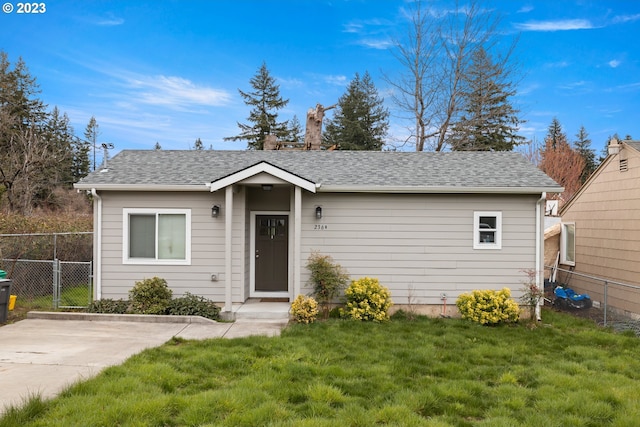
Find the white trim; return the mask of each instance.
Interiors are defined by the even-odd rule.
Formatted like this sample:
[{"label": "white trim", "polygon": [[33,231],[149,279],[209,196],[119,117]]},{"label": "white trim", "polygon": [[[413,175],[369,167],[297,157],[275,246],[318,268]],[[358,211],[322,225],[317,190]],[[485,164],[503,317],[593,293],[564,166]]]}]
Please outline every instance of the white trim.
[{"label": "white trim", "polygon": [[[575,259],[576,251],[576,231],[575,222],[561,222],[560,243],[560,264],[575,266],[576,264]],[[565,230],[566,226],[573,226],[573,246],[574,260],[567,260],[567,240],[566,242],[567,233]]]},{"label": "white trim", "polygon": [[[122,241],[122,263],[128,265],[191,265],[191,209],[133,208],[123,208],[123,224],[122,228],[123,232]],[[181,214],[185,215],[185,259],[157,259],[157,229],[158,225],[157,216],[160,214]],[[129,216],[133,214],[152,214],[156,215],[156,240],[155,244],[156,258],[129,258]]]},{"label": "white trim", "polygon": [[295,187],[294,196],[294,206],[293,210],[294,214],[294,249],[293,247],[294,265],[293,290],[291,297],[292,302],[301,292],[301,281],[302,261],[301,246],[302,224],[302,192],[299,187]]},{"label": "white trim", "polygon": [[[474,211],[473,228],[473,248],[483,250],[497,250],[502,249],[502,212],[498,211]],[[480,241],[480,217],[495,217],[496,221],[496,225],[495,229],[487,229],[494,232],[494,242],[489,243]]]},{"label": "white trim", "polygon": [[387,193],[432,194],[458,194],[462,193],[477,194],[539,194],[542,192],[561,192],[565,189],[559,186],[539,187],[496,187],[452,186],[395,186],[391,185],[387,186],[379,185],[329,185],[323,184],[318,186],[318,192],[330,192],[339,193],[344,192],[367,193]]},{"label": "white trim", "polygon": [[222,311],[232,312],[232,306],[233,298],[232,294],[233,280],[233,265],[232,261],[233,255],[232,249],[233,237],[232,233],[233,227],[233,186],[228,186],[225,190],[225,210],[224,214],[225,218],[225,271],[224,275],[225,279],[225,305]]},{"label": "white trim", "polygon": [[76,190],[91,190],[93,189],[103,191],[143,191],[147,192],[152,191],[209,191],[209,183],[205,183],[197,185],[191,184],[179,185],[181,184],[167,185],[145,184],[87,184],[77,183],[73,185]]},{"label": "white trim", "polygon": [[210,184],[210,191],[213,192],[237,183],[261,173],[266,173],[294,185],[302,188],[310,192],[315,193],[316,191],[316,184],[282,169],[272,165],[264,161],[257,164],[236,172],[218,180],[214,181]]},{"label": "white trim", "polygon": [[93,269],[94,293],[94,299],[99,300],[102,298],[102,286],[101,281],[102,275],[101,267],[102,269],[102,198],[97,192],[95,188],[91,188],[91,193],[93,197],[94,205],[94,217],[93,256],[94,262]]},{"label": "white trim", "polygon": [[[290,211],[250,211],[250,218],[250,274],[249,278],[250,283],[249,294],[249,298],[272,297],[278,298],[285,297],[290,297],[291,281],[291,253],[291,241],[292,235],[290,221]],[[278,215],[287,216],[288,248],[287,254],[288,260],[288,276],[287,291],[277,292],[271,292],[255,291],[255,247],[256,229],[255,224],[257,215]]]}]

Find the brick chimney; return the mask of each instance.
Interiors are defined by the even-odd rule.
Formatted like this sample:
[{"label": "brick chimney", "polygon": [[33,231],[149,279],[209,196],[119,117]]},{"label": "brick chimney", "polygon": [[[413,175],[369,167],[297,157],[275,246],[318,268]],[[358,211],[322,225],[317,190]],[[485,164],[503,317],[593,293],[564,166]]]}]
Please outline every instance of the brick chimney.
[{"label": "brick chimney", "polygon": [[620,151],[621,145],[620,145],[618,140],[614,137],[609,141],[608,148],[608,155],[615,155],[619,153]]}]

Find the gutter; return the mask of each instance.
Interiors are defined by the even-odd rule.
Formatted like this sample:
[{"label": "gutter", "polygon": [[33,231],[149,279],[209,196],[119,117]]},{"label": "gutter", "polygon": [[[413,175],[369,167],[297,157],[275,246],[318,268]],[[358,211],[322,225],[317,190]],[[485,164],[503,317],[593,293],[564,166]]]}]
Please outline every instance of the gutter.
[{"label": "gutter", "polygon": [[74,184],[74,188],[81,190],[86,190],[91,191],[95,190],[104,191],[143,191],[147,192],[152,191],[210,191],[210,185],[205,184],[177,185],[132,184],[81,184]]},{"label": "gutter", "polygon": [[94,293],[95,299],[101,299],[101,267],[102,261],[101,257],[102,253],[101,243],[102,239],[102,199],[98,194],[95,188],[91,188],[91,193],[94,199],[94,240],[94,264],[93,268],[94,284]]},{"label": "gutter", "polygon": [[[544,217],[541,217],[544,211],[542,207],[546,200],[546,192],[542,192],[540,199],[536,203],[536,226],[535,259],[535,278],[536,286],[539,290],[544,288],[544,283],[542,282],[544,265],[543,257],[544,255],[544,242],[543,240],[544,236],[542,228]],[[536,305],[535,310],[536,320],[541,322],[541,309],[542,299],[539,299]]]},{"label": "gutter", "polygon": [[563,187],[496,187],[444,186],[431,186],[427,187],[413,186],[348,186],[322,185],[316,187],[318,192],[326,192],[341,193],[345,192],[354,193],[395,193],[436,194],[533,194],[537,194],[549,192],[563,192]]}]

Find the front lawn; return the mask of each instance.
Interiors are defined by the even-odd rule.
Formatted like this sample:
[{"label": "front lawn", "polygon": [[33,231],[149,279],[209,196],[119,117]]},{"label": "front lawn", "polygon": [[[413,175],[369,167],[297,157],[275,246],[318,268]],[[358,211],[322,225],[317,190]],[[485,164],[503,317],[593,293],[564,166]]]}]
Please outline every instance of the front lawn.
[{"label": "front lawn", "polygon": [[411,426],[635,426],[640,418],[640,340],[631,334],[615,334],[588,321],[546,310],[543,323],[532,327],[526,325],[487,327],[456,319],[395,319],[384,324],[334,320],[308,325],[294,325],[284,330],[281,337],[258,337],[196,341],[176,340],[134,356],[121,366],[109,368],[96,378],[76,385],[52,401],[44,402],[35,397],[21,409],[12,408],[0,422],[0,426],[367,426],[380,425]]}]

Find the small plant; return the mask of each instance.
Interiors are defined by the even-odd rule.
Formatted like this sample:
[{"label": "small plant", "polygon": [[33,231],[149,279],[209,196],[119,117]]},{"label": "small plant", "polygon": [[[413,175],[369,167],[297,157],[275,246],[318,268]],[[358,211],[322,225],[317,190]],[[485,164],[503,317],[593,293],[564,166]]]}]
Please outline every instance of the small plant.
[{"label": "small plant", "polygon": [[201,296],[194,295],[188,292],[186,292],[183,297],[172,299],[168,305],[166,313],[170,315],[196,316],[200,316],[214,320],[218,320],[219,316],[220,308],[213,302]]},{"label": "small plant", "polygon": [[475,290],[470,293],[462,294],[458,297],[456,304],[460,312],[463,319],[468,319],[484,325],[494,325],[502,323],[519,321],[519,308],[517,303],[511,299],[511,294],[509,288],[504,288],[500,291],[492,290]]},{"label": "small plant", "polygon": [[311,271],[310,281],[313,286],[313,296],[322,308],[324,319],[328,318],[330,309],[330,305],[346,285],[349,279],[349,277],[345,270],[338,264],[334,263],[332,257],[314,252],[308,258],[307,268]]},{"label": "small plant", "polygon": [[96,300],[91,303],[87,309],[87,312],[92,313],[119,314],[126,314],[130,305],[129,301],[120,299],[116,300],[112,299],[102,299],[100,300]]},{"label": "small plant", "polygon": [[294,301],[291,306],[290,312],[296,322],[301,323],[309,324],[315,321],[318,314],[318,305],[317,301],[313,298],[302,295],[298,295]]},{"label": "small plant", "polygon": [[544,296],[544,289],[537,286],[536,281],[536,274],[535,270],[525,270],[524,272],[527,274],[528,280],[523,282],[522,295],[520,299],[521,304],[528,307],[530,318],[531,320],[538,319],[537,311],[539,306],[538,305]]},{"label": "small plant", "polygon": [[138,314],[165,314],[172,298],[172,292],[169,288],[165,279],[155,277],[140,281],[135,283],[134,287],[129,292],[129,299],[131,303],[131,312]]},{"label": "small plant", "polygon": [[341,310],[342,316],[357,320],[370,321],[383,321],[389,319],[388,311],[392,304],[390,296],[390,291],[379,283],[378,279],[365,277],[351,282],[350,286],[346,289],[345,294],[347,301],[345,308]]}]

